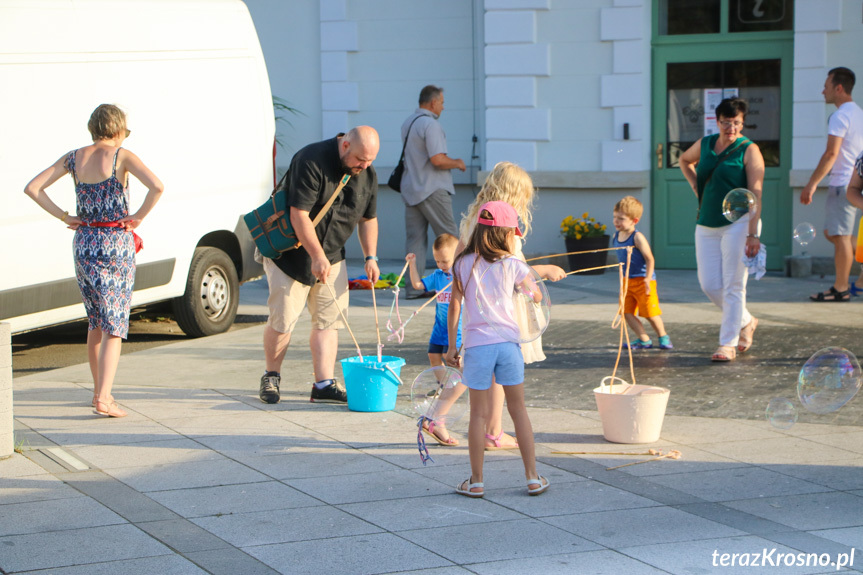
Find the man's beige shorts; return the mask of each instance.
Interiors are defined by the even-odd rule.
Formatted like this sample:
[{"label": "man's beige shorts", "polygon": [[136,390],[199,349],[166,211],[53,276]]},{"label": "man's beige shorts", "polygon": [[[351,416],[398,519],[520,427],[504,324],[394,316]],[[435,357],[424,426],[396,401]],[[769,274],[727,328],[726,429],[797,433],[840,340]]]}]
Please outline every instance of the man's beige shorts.
[{"label": "man's beige shorts", "polygon": [[269,287],[269,295],[268,299],[269,315],[267,325],[277,332],[284,333],[292,332],[306,304],[312,317],[312,327],[319,330],[330,329],[342,329],[344,325],[339,314],[340,308],[347,318],[349,300],[347,271],[344,261],[334,264],[331,269],[328,281],[338,300],[338,309],[334,304],[332,293],[325,285],[318,283],[313,286],[308,286],[289,277],[283,272],[268,258],[264,258],[264,265]]}]

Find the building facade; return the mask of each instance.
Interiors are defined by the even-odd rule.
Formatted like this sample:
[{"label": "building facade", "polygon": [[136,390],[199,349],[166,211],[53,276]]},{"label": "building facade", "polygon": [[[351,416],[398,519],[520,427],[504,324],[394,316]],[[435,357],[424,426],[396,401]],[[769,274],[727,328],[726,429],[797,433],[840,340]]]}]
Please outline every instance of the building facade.
[{"label": "building facade", "polygon": [[[383,181],[400,154],[399,125],[416,108],[419,91],[426,83],[444,87],[447,105],[440,120],[447,134],[450,156],[464,159],[470,170],[453,174],[457,184],[456,209],[461,212],[473,198],[485,172],[500,160],[512,161],[529,170],[539,191],[533,230],[524,249],[529,255],[564,251],[558,227],[563,216],[586,213],[610,225],[613,204],[623,195],[634,195],[645,204],[645,216],[638,227],[651,239],[659,268],[695,268],[693,233],[697,201],[677,168],[677,157],[688,145],[716,128],[711,108],[724,96],[736,94],[751,101],[745,133],[762,148],[767,165],[763,205],[763,240],[768,249],[770,269],[780,269],[786,254],[832,255],[832,249],[822,237],[804,248],[792,242],[792,229],[805,220],[821,230],[823,193],[811,206],[799,205],[799,193],[825,149],[827,118],[834,108],[825,106],[821,92],[828,69],[842,65],[863,74],[861,39],[863,0],[439,0],[246,0],[262,42],[273,92],[299,111],[279,127],[284,145],[277,162],[284,168],[299,147],[359,124],[373,125],[383,140],[376,166]],[[402,198],[383,184],[379,196],[383,257],[403,258],[404,234]],[[359,245],[351,241],[348,255],[358,255]]]}]

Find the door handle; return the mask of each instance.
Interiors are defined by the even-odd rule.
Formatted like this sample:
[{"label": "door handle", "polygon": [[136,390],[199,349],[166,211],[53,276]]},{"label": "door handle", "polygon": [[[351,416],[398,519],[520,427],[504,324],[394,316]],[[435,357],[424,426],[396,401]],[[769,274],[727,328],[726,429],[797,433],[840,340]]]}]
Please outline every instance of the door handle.
[{"label": "door handle", "polygon": [[656,148],[657,164],[657,169],[662,169],[664,164],[663,159],[663,144],[659,143]]}]

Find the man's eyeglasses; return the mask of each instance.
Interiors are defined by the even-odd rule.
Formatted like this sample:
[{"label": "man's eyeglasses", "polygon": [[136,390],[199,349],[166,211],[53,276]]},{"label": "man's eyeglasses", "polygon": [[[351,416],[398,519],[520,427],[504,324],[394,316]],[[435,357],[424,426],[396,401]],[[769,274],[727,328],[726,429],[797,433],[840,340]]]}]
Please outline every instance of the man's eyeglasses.
[{"label": "man's eyeglasses", "polygon": [[128,138],[130,136],[131,132],[131,130],[127,129],[125,131],[125,137]]},{"label": "man's eyeglasses", "polygon": [[723,127],[725,128],[729,128],[733,127],[739,129],[741,129],[744,125],[744,123],[739,121],[721,121],[717,122]]}]

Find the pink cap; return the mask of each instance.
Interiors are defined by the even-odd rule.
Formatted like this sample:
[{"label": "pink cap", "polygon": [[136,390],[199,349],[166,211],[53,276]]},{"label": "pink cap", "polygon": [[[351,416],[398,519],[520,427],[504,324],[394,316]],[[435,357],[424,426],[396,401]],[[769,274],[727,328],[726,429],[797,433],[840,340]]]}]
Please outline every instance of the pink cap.
[{"label": "pink cap", "polygon": [[[495,227],[502,227],[515,228],[515,232],[517,236],[523,236],[518,226],[518,217],[514,208],[506,202],[500,201],[491,201],[484,204],[480,209],[480,215],[478,218],[477,223]],[[488,219],[482,217],[483,210],[489,212],[492,217]]]}]

